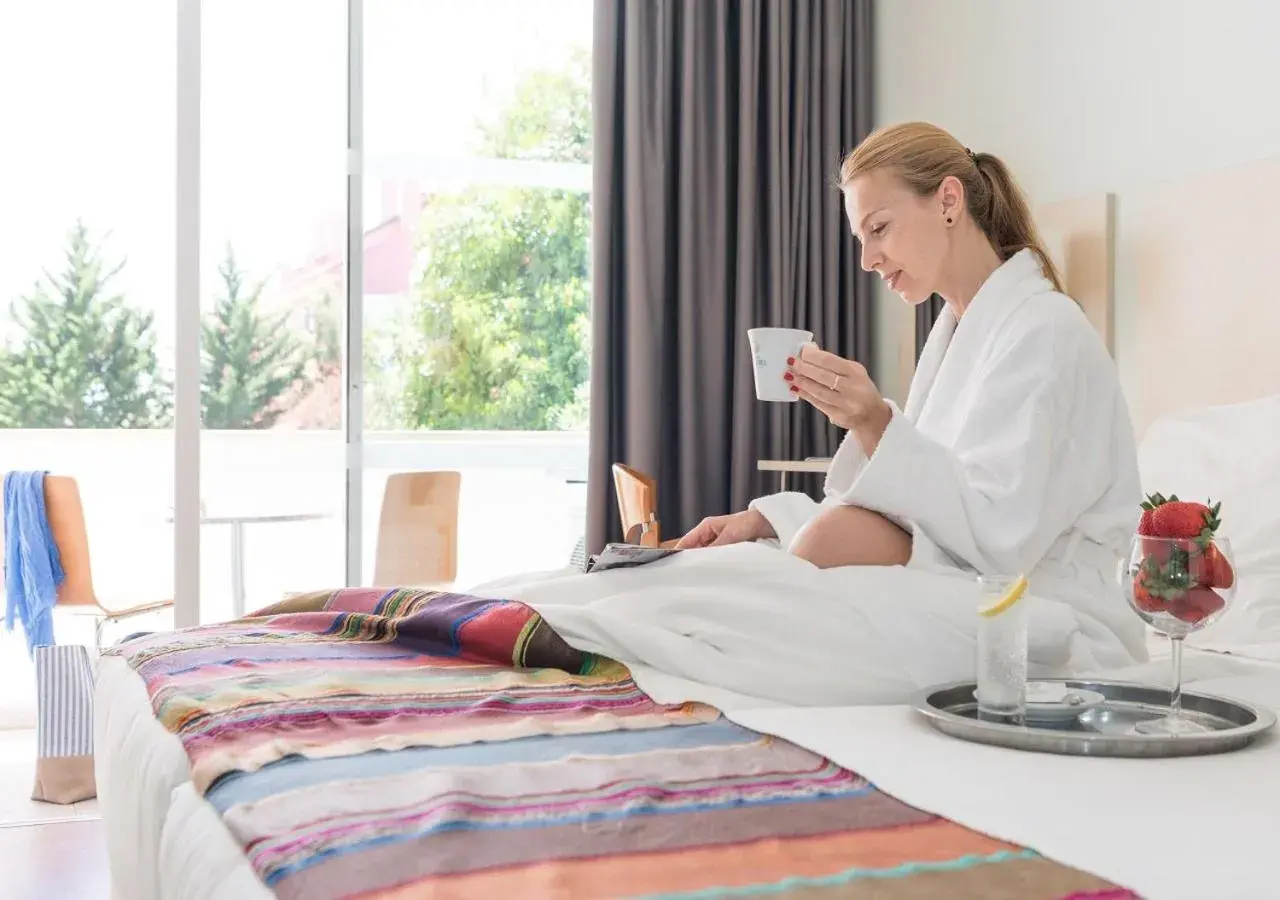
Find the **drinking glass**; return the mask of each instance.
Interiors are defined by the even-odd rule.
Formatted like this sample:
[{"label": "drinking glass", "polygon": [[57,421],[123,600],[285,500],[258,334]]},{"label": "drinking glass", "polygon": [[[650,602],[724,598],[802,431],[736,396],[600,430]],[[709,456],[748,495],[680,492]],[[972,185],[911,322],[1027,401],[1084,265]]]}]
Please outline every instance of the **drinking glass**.
[{"label": "drinking glass", "polygon": [[1223,615],[1235,594],[1236,582],[1233,557],[1229,540],[1220,536],[1209,540],[1154,537],[1135,535],[1131,541],[1129,554],[1120,568],[1120,581],[1129,605],[1150,627],[1170,640],[1172,665],[1172,683],[1168,714],[1162,717],[1138,723],[1134,730],[1144,734],[1175,735],[1201,733],[1212,729],[1185,714],[1181,707],[1182,658],[1183,642],[1188,635],[1210,625]]},{"label": "drinking glass", "polygon": [[[979,615],[977,634],[977,680],[975,693],[979,716],[1017,718],[1025,715],[1027,668],[1028,603],[1024,596],[1002,611],[990,616]],[[1019,577],[994,575],[978,577],[980,593],[979,609],[987,608],[1008,594]]]}]

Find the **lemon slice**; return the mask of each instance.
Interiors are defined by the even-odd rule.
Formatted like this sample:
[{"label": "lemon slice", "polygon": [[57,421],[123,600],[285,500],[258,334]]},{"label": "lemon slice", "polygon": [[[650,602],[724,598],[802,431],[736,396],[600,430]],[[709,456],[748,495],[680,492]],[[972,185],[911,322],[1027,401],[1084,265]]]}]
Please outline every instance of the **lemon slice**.
[{"label": "lemon slice", "polygon": [[986,617],[994,617],[1008,610],[1022,597],[1028,586],[1028,579],[1024,576],[1019,576],[1006,593],[997,600],[979,608],[979,615]]}]

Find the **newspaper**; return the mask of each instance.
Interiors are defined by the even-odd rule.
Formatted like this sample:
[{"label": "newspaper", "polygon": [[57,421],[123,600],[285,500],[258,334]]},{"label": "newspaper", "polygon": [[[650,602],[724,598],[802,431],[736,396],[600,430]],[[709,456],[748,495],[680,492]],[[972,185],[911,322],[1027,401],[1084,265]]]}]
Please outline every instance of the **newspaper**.
[{"label": "newspaper", "polygon": [[586,570],[589,573],[604,571],[611,569],[641,566],[664,558],[681,551],[671,548],[646,547],[632,544],[611,543],[606,545],[601,553],[591,557]]}]

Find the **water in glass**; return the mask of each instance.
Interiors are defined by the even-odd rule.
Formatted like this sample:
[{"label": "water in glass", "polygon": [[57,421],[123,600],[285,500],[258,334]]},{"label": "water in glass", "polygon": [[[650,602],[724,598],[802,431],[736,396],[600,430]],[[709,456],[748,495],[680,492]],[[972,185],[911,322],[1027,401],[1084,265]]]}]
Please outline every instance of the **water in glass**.
[{"label": "water in glass", "polygon": [[[1005,717],[1021,716],[1025,711],[1027,668],[1027,605],[1025,597],[995,616],[978,616],[978,641],[976,695],[979,713]],[[994,602],[1008,591],[1016,578],[979,578],[981,591],[980,608]]]}]

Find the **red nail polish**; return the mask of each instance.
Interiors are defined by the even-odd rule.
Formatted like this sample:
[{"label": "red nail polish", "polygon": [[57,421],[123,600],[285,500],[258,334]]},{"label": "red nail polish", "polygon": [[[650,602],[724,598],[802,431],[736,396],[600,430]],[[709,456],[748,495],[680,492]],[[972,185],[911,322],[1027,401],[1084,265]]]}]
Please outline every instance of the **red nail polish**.
[{"label": "red nail polish", "polygon": [[793,385],[788,389],[793,393],[798,393],[798,387],[794,385]]},{"label": "red nail polish", "polygon": [[795,363],[795,358],[793,357],[788,357],[787,360],[787,364],[790,365],[794,365]]},{"label": "red nail polish", "polygon": [[794,380],[794,376],[791,372],[786,372],[783,376],[785,380],[790,381]]}]

